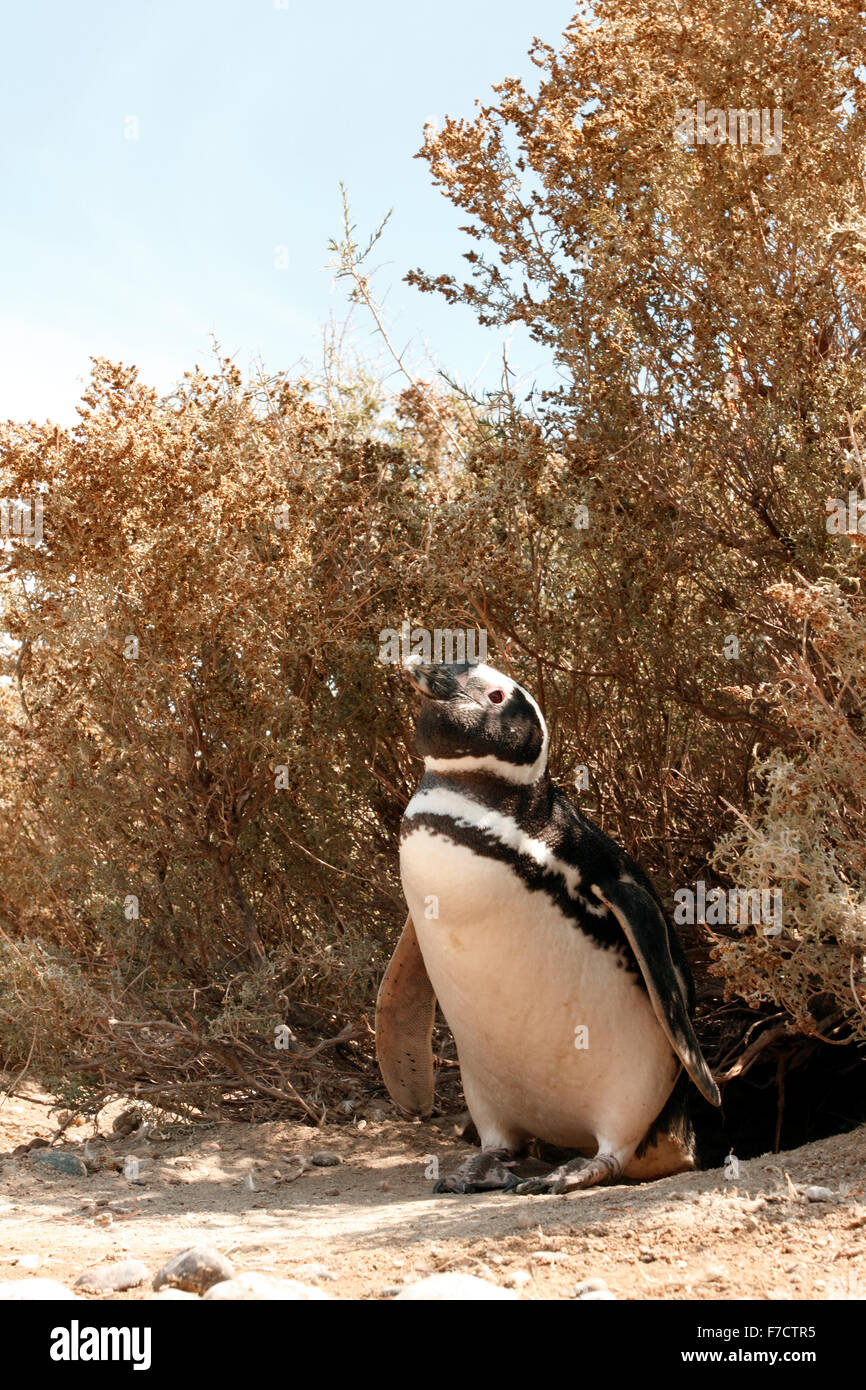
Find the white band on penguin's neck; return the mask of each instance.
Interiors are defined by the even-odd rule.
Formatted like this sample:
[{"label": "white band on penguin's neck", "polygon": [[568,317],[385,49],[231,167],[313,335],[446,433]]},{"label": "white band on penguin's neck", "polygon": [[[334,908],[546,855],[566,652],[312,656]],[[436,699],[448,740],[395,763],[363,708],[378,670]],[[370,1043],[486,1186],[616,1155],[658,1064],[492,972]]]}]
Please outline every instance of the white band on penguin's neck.
[{"label": "white band on penguin's neck", "polygon": [[493,755],[474,756],[470,755],[454,758],[440,758],[424,756],[425,770],[443,775],[475,771],[489,772],[515,785],[530,785],[538,780],[545,771],[547,759],[547,739],[545,739],[542,752],[533,764],[518,764],[505,761]]}]

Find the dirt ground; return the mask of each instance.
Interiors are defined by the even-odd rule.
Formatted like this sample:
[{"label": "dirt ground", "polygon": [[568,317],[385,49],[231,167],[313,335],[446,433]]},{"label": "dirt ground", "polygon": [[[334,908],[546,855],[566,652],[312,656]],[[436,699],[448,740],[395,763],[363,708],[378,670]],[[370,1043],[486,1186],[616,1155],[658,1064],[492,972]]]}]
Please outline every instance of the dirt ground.
[{"label": "dirt ground", "polygon": [[[111,1105],[99,1116],[99,1139],[91,1120],[67,1128],[56,1149],[82,1158],[95,1170],[78,1177],[56,1174],[11,1151],[57,1129],[46,1098],[32,1086],[0,1104],[0,1279],[53,1278],[70,1287],[86,1267],[109,1261],[137,1258],[154,1274],[170,1255],[199,1242],[218,1248],[242,1272],[254,1271],[303,1280],[338,1298],[389,1298],[407,1284],[439,1270],[467,1273],[513,1288],[525,1299],[570,1299],[581,1280],[600,1279],[617,1299],[862,1299],[866,1294],[866,1127],[790,1151],[742,1162],[736,1179],[719,1169],[688,1174],[645,1185],[616,1185],[565,1196],[522,1197],[504,1194],[432,1197],[433,1160],[447,1173],[468,1153],[451,1118],[422,1124],[402,1122],[383,1104],[319,1130],[293,1123],[179,1125],[157,1120],[153,1129],[112,1138],[112,1123],[125,1106]],[[115,1167],[127,1157],[139,1159],[137,1182]],[[831,1190],[829,1200],[808,1200],[803,1191],[813,1185]],[[111,1298],[141,1299],[153,1293],[147,1285]],[[301,1166],[300,1158],[330,1156],[330,1166]]]}]

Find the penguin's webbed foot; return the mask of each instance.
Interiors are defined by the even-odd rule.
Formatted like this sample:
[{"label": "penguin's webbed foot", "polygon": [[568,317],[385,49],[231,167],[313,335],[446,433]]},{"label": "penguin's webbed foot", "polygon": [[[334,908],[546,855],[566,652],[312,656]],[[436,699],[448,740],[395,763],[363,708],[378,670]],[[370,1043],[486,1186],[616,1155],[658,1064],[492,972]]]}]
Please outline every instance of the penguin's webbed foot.
[{"label": "penguin's webbed foot", "polygon": [[613,1154],[598,1154],[592,1158],[579,1157],[568,1161],[544,1177],[533,1177],[517,1183],[512,1190],[518,1195],[533,1195],[562,1194],[614,1180],[622,1174],[622,1164]]},{"label": "penguin's webbed foot", "polygon": [[488,1151],[471,1154],[453,1174],[439,1180],[433,1187],[434,1194],[463,1194],[493,1191],[509,1191],[517,1188],[519,1180],[507,1165],[514,1156],[506,1150]]}]

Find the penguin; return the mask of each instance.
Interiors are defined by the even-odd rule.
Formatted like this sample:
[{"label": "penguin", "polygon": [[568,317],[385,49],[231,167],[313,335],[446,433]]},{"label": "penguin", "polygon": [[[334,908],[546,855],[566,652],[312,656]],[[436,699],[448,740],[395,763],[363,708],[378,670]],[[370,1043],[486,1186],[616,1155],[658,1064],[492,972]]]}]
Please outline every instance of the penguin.
[{"label": "penguin", "polygon": [[[657,1178],[694,1167],[694,1136],[688,1116],[688,1094],[693,1085],[715,1106],[721,1100],[693,1029],[694,986],[679,940],[650,881],[635,861],[574,805],[548,774],[549,731],[539,706],[526,689],[481,661],[426,665],[416,657],[403,668],[421,701],[416,744],[426,769],[400,825],[400,871],[409,916],[380,987],[376,1015],[377,1053],[384,1082],[398,1109],[409,1115],[430,1115],[434,1098],[432,1035],[437,999],[455,1040],[467,1106],[482,1147],[435,1187],[436,1192],[566,1193],[607,1181]],[[576,1155],[538,1175],[538,1163],[521,1172],[520,1158],[533,1140]]]}]

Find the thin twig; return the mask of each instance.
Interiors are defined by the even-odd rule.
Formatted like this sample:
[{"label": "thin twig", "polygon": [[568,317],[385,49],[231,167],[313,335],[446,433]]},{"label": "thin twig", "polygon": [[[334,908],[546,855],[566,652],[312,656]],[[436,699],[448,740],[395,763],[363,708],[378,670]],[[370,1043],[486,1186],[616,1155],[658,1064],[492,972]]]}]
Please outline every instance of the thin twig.
[{"label": "thin twig", "polygon": [[459,441],[437,407],[406,367],[402,356],[394,347],[383,320],[380,307],[372,295],[371,277],[362,273],[361,266],[382,235],[391,217],[390,209],[372,235],[364,251],[359,256],[357,243],[353,239],[355,228],[352,222],[347,192],[342,182],[340,186],[343,205],[344,236],[342,241],[331,240],[329,247],[339,258],[329,266],[336,271],[336,279],[350,278],[354,286],[352,302],[362,302],[369,311],[389,354],[414,391],[421,395],[460,459],[466,462],[466,455]]}]

